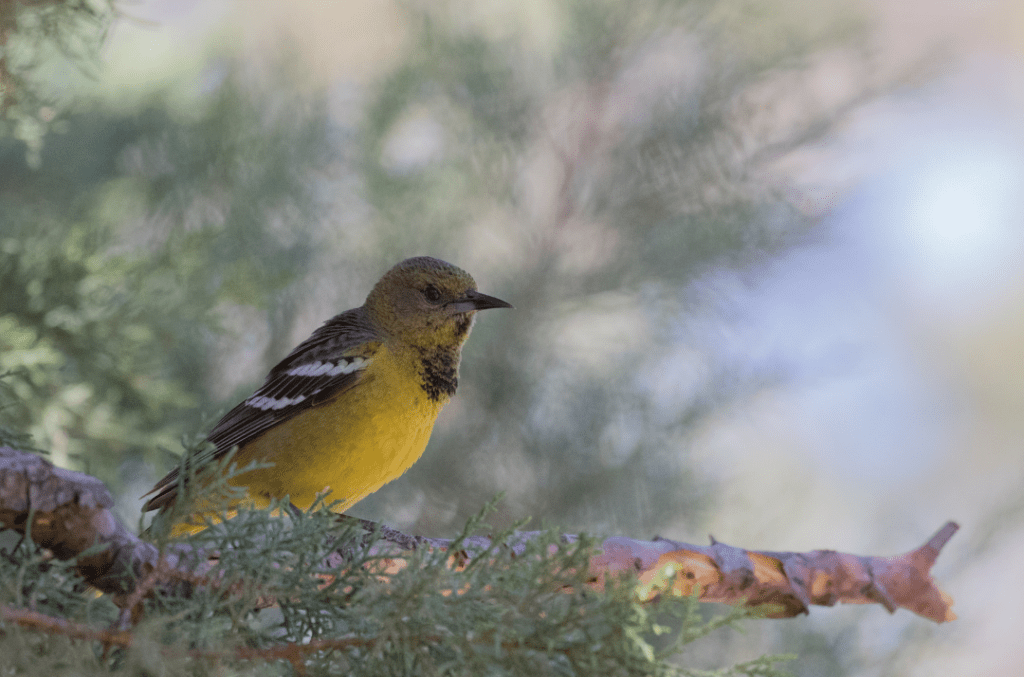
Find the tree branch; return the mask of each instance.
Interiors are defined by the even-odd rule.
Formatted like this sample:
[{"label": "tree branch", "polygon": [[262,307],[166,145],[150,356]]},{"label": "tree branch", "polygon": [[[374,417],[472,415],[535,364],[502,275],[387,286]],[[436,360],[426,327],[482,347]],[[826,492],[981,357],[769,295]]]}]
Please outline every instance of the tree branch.
[{"label": "tree branch", "polygon": [[[606,538],[590,561],[593,585],[601,589],[607,577],[629,572],[636,576],[635,594],[645,603],[664,595],[691,595],[695,589],[702,601],[751,606],[774,605],[767,615],[780,619],[808,612],[810,605],[834,606],[837,602],[860,604],[879,603],[892,613],[901,607],[936,622],[953,621],[952,598],[937,587],[929,573],[939,553],[959,527],[950,521],[921,547],[895,557],[859,556],[825,549],[802,553],[747,550],[713,540],[707,547],[660,538],[650,541],[619,537]],[[132,611],[153,586],[170,580],[198,585],[217,584],[203,575],[210,565],[206,554],[181,543],[161,555],[154,546],[132,534],[109,510],[114,501],[102,483],[90,476],[57,468],[39,456],[0,446],[0,526],[29,534],[35,542],[64,560],[79,557],[77,572],[88,582],[104,592],[113,593],[128,613]],[[448,549],[453,541],[413,536],[361,519],[362,528],[380,533],[386,555],[381,576],[396,572],[409,564],[403,553],[419,548]],[[469,559],[494,547],[488,538],[475,537],[463,542],[463,552],[451,554],[450,566],[460,567]],[[517,532],[514,539],[500,544],[518,554],[525,552],[526,544],[543,532]],[[326,565],[333,568],[350,558],[339,551]],[[96,543],[107,546],[104,550],[79,556]],[[575,535],[562,535],[563,543],[576,541]]]}]

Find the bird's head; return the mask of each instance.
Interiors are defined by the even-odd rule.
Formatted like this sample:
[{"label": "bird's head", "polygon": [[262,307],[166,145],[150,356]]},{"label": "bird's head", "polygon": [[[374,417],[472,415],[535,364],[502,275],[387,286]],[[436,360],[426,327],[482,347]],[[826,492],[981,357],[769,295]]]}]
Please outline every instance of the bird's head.
[{"label": "bird's head", "polygon": [[512,308],[511,304],[479,292],[473,277],[454,265],[432,257],[416,257],[402,261],[386,273],[370,292],[365,305],[371,320],[387,337],[395,338],[406,344],[425,349],[458,349],[468,337],[477,310],[492,308]]}]

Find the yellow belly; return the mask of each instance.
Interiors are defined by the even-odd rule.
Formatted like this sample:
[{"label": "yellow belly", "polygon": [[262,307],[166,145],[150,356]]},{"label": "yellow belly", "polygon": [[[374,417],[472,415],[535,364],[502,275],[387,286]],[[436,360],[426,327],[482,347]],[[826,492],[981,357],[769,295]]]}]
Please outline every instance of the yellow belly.
[{"label": "yellow belly", "polygon": [[[308,410],[271,429],[252,442],[240,448],[233,459],[239,468],[253,461],[272,462],[273,467],[248,472],[233,479],[232,483],[247,488],[249,501],[264,508],[270,499],[286,497],[299,508],[307,509],[320,494],[326,494],[327,502],[342,501],[332,509],[341,512],[405,472],[422,454],[429,440],[436,417],[449,399],[431,400],[420,385],[420,364],[412,354],[397,354],[381,346],[357,384],[331,401]],[[173,534],[193,533],[204,528],[202,513],[174,527]]]},{"label": "yellow belly", "polygon": [[288,496],[299,508],[308,508],[319,494],[329,492],[328,501],[342,500],[335,510],[344,510],[405,472],[422,454],[430,437],[435,420],[446,400],[432,402],[421,387],[417,364],[412,356],[397,355],[382,346],[357,384],[330,402],[311,409],[272,429],[238,451],[235,458],[240,467],[256,459],[274,463],[274,467],[250,472],[238,477],[236,483],[248,487],[250,498],[259,505],[265,505],[268,498]]}]

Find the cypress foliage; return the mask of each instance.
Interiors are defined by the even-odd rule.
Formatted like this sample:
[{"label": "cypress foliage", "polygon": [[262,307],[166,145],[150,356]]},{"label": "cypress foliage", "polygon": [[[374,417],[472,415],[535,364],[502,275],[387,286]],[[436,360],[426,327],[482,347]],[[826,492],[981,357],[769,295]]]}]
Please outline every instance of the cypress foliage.
[{"label": "cypress foliage", "polygon": [[[44,633],[8,622],[0,626],[0,668],[11,674],[49,675],[114,674],[136,675],[233,674],[614,675],[706,674],[680,667],[688,643],[750,614],[739,609],[705,620],[695,599],[666,599],[654,607],[638,604],[628,580],[612,581],[602,590],[591,589],[587,564],[595,542],[585,536],[572,544],[562,543],[557,530],[531,542],[519,556],[500,545],[487,552],[475,552],[463,570],[451,569],[446,551],[417,551],[402,570],[381,577],[382,556],[351,531],[340,529],[330,511],[316,510],[289,518],[274,516],[270,508],[247,512],[188,539],[192,545],[220,553],[218,562],[198,586],[172,582],[156,587],[126,647]],[[114,626],[119,612],[107,596],[99,597],[72,575],[69,566],[34,548],[30,538],[17,542],[5,536],[0,564],[0,604],[64,619],[99,632]],[[714,674],[781,675],[774,665],[786,657],[764,657]],[[469,547],[464,539],[486,527],[482,514],[471,519],[453,545],[454,553]],[[349,539],[352,558],[332,568],[323,562]],[[512,533],[490,532],[498,544]]]}]

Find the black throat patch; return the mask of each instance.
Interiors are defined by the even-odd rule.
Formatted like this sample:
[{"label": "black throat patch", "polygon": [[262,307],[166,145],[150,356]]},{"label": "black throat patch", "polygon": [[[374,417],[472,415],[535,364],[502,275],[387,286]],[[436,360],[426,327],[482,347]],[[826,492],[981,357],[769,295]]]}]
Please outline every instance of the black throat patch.
[{"label": "black throat patch", "polygon": [[474,312],[461,315],[457,320],[456,327],[456,336],[460,339],[464,341],[470,330],[473,324],[474,316],[473,318]]},{"label": "black throat patch", "polygon": [[440,401],[444,396],[451,397],[456,393],[458,382],[458,370],[460,355],[458,350],[430,349],[432,350],[420,350],[422,369],[420,373],[421,377],[421,386],[432,401]]}]

